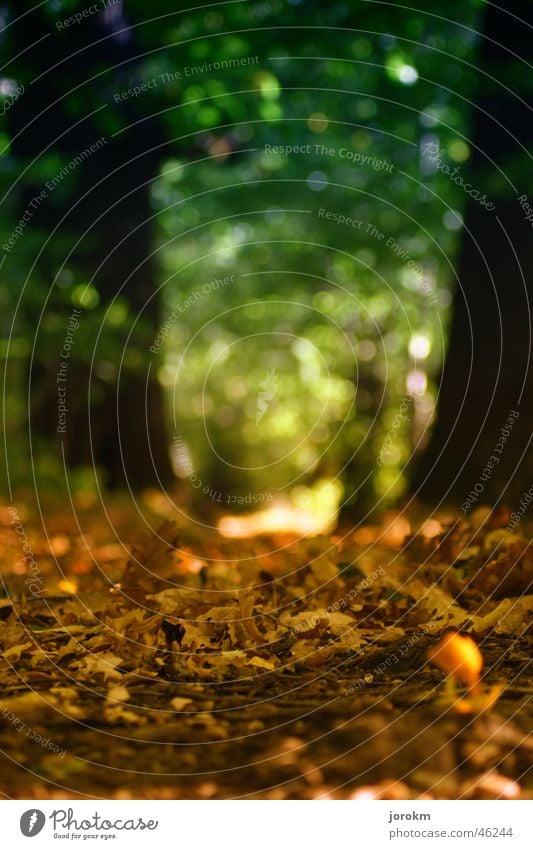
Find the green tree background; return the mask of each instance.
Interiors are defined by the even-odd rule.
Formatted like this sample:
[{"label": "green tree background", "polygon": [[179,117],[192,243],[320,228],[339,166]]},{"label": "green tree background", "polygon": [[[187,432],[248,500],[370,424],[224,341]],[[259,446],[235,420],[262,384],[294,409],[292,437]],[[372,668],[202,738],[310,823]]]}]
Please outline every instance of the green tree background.
[{"label": "green tree background", "polygon": [[[115,387],[118,369],[150,369],[164,388],[168,439],[175,473],[192,501],[218,507],[216,492],[238,496],[234,509],[249,509],[251,495],[283,493],[302,505],[315,498],[347,503],[356,511],[390,504],[406,492],[412,461],[425,446],[444,354],[456,276],[454,266],[467,194],[424,152],[433,144],[450,170],[466,171],[472,152],[468,139],[476,79],[474,67],[484,2],[436,2],[424,13],[381,3],[264,2],[224,3],[189,12],[171,11],[163,0],[115,4],[78,22],[57,26],[87,6],[58,2],[1,4],[4,23],[1,91],[7,103],[1,133],[2,243],[7,241],[28,199],[100,136],[106,138],[105,150],[70,172],[48,196],[46,217],[36,215],[2,265],[0,293],[8,392],[7,413],[12,485],[26,483],[30,475],[27,442],[21,435],[27,415],[26,381],[30,354],[43,365],[61,345],[69,312],[74,305],[83,311],[72,356],[87,366],[93,362],[101,386]],[[52,232],[89,182],[99,180],[100,156],[110,157],[122,144],[143,161],[136,145],[141,137],[154,165],[147,205],[155,264],[154,288],[139,308],[128,289],[104,292],[94,275],[94,232],[80,238],[79,223],[68,217]],[[42,137],[24,147],[16,133],[36,87],[50,104],[60,99],[62,120],[76,129],[48,146]],[[33,435],[36,480],[51,487],[57,481],[60,458],[37,428]],[[16,56],[27,21],[13,22],[23,9],[33,8],[34,36],[45,36],[42,49]],[[261,383],[275,372],[276,387],[265,415],[256,422]],[[94,470],[73,471],[74,485],[91,486]],[[23,84],[25,93],[11,106],[14,90]],[[106,478],[105,463],[96,456],[97,470]],[[98,36],[99,49],[85,47]]]}]

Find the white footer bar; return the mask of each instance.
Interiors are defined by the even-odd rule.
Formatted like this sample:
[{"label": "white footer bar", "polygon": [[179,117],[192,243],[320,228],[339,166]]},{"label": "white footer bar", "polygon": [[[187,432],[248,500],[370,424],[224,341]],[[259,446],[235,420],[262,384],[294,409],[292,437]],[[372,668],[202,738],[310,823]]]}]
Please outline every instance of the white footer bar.
[{"label": "white footer bar", "polygon": [[272,849],[326,849],[331,846],[341,849],[383,849],[387,847],[456,847],[510,849],[531,849],[533,845],[533,801],[448,801],[430,802],[352,801],[113,801],[57,801],[50,802],[4,801],[0,809],[2,817],[1,845],[9,849],[20,846],[40,848],[73,844],[120,847],[180,847],[184,849]]}]

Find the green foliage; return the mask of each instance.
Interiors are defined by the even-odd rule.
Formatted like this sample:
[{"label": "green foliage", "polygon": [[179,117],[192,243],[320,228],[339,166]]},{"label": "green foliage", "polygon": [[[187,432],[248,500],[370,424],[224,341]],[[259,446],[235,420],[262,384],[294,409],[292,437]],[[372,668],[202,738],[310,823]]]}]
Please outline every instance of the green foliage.
[{"label": "green foliage", "polygon": [[[450,165],[468,169],[467,134],[480,3],[432,3],[430,15],[379,4],[263,1],[220,5],[196,12],[170,13],[164,0],[145,4],[131,0],[126,5],[139,58],[129,63],[111,62],[108,51],[81,72],[79,80],[64,77],[59,69],[47,73],[52,94],[64,98],[69,118],[79,120],[96,109],[87,144],[100,134],[115,144],[115,134],[135,133],[146,116],[155,116],[162,133],[159,176],[152,185],[151,202],[159,271],[161,344],[150,353],[148,325],[129,343],[144,361],[151,357],[167,393],[171,434],[184,442],[195,474],[215,490],[241,493],[288,492],[342,474],[346,496],[357,491],[360,504],[395,498],[405,489],[404,467],[432,410],[454,282],[452,266],[465,196],[461,188],[429,163],[423,147],[431,142],[446,152]],[[28,228],[2,270],[3,330],[7,336],[17,297],[25,286],[16,322],[18,340],[30,335],[45,298],[49,297],[37,337],[37,356],[43,359],[58,345],[71,304],[85,309],[75,356],[90,359],[98,336],[98,361],[116,364],[135,317],[124,298],[109,305],[100,299],[76,253],[64,262],[79,235],[64,229]],[[4,152],[2,181],[9,194],[0,238],[8,239],[21,205],[21,185],[37,189],[71,158],[66,150],[50,150],[33,161]],[[82,4],[55,1],[39,13],[54,37],[75,40],[84,21],[57,35],[57,23],[82,8]],[[277,385],[263,418],[256,422],[261,384],[274,369]],[[80,174],[74,169],[52,199],[60,207],[75,197]],[[6,73],[28,86],[35,74],[30,51],[25,66],[16,60]],[[409,411],[397,429],[393,422],[405,398]],[[378,468],[375,462],[391,432],[391,444]],[[33,264],[45,242],[44,261]],[[179,474],[187,480],[189,474],[176,460]],[[137,97],[126,93],[144,83]],[[229,285],[212,283],[233,276]]]}]

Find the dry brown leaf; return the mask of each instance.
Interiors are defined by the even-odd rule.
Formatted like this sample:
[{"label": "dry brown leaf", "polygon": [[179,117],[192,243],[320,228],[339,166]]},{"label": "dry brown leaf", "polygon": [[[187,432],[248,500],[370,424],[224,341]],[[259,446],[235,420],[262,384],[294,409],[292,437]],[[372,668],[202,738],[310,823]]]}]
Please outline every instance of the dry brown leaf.
[{"label": "dry brown leaf", "polygon": [[258,630],[253,614],[255,602],[255,597],[254,593],[245,590],[240,593],[239,601],[240,605],[240,612],[244,627],[250,636],[257,642],[262,643],[264,639],[262,634]]},{"label": "dry brown leaf", "polygon": [[457,604],[451,595],[435,585],[428,585],[419,579],[408,581],[402,592],[411,596],[416,602],[416,606],[422,613],[420,624],[437,619],[442,619],[444,624],[460,626],[469,618],[467,611]]},{"label": "dry brown leaf", "polygon": [[122,673],[115,668],[123,662],[123,658],[117,656],[110,652],[104,652],[100,654],[94,654],[87,656],[78,662],[78,667],[81,673],[85,676],[90,677],[94,675],[102,675],[104,680],[121,677]]},{"label": "dry brown leaf", "polygon": [[498,634],[518,635],[526,632],[531,626],[533,615],[533,595],[528,595],[521,598],[503,599],[494,610],[482,617],[475,617],[475,627],[477,632],[483,634],[493,630]]}]

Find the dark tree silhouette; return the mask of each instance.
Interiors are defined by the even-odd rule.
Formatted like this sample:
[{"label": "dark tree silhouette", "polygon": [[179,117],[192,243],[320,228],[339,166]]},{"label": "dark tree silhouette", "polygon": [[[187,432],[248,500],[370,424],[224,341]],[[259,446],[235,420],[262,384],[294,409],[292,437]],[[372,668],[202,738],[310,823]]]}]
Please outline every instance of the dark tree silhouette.
[{"label": "dark tree silhouette", "polygon": [[[52,230],[57,224],[75,241],[81,239],[72,257],[80,279],[92,280],[104,305],[119,294],[127,302],[131,322],[139,322],[126,344],[124,362],[116,377],[103,379],[97,368],[91,375],[87,363],[70,362],[68,377],[69,421],[61,440],[69,465],[95,463],[106,470],[109,485],[128,483],[135,488],[168,483],[174,478],[169,458],[162,392],[146,354],[158,327],[158,301],[155,295],[156,267],[151,255],[153,249],[149,192],[162,155],[164,137],[156,118],[142,120],[127,101],[112,105],[124,128],[135,121],[135,127],[108,139],[76,169],[76,189],[57,205],[57,193],[38,208],[31,224]],[[24,61],[24,50],[31,44],[31,83],[9,114],[10,130],[14,137],[12,152],[19,159],[31,161],[49,148],[67,162],[103,137],[99,111],[79,121],[68,109],[73,97],[84,98],[88,79],[106,65],[111,72],[93,82],[104,102],[109,93],[127,87],[135,76],[138,48],[121,5],[111,6],[65,31],[50,26],[41,7],[23,16],[19,4],[13,11],[13,52]],[[30,421],[33,434],[56,436],[58,351],[34,360],[30,377]],[[57,269],[46,250],[40,258],[40,271],[52,282]],[[26,186],[18,205],[24,209],[34,188]]]},{"label": "dark tree silhouette", "polygon": [[[516,0],[501,7],[488,3],[478,63],[478,99],[473,115],[472,150],[469,171],[470,182],[496,206],[491,212],[474,199],[467,203],[458,268],[458,280],[448,352],[440,385],[436,420],[429,448],[422,457],[412,484],[425,500],[477,503],[517,502],[533,480],[533,455],[529,448],[532,434],[533,374],[531,363],[532,324],[531,315],[533,256],[531,250],[532,226],[519,199],[527,189],[521,176],[528,172],[529,159],[525,149],[532,147],[533,123],[527,99],[530,87],[531,31],[521,19],[527,9]],[[510,416],[512,427],[505,427]]]}]

